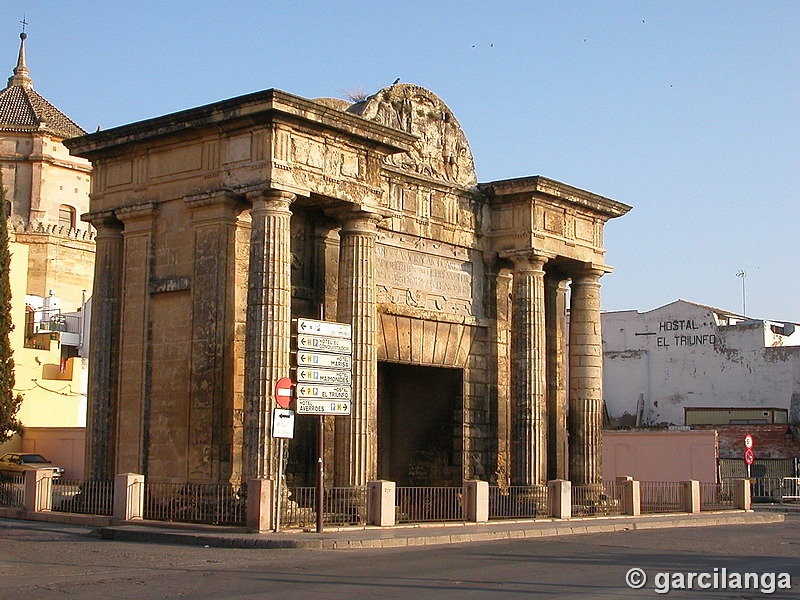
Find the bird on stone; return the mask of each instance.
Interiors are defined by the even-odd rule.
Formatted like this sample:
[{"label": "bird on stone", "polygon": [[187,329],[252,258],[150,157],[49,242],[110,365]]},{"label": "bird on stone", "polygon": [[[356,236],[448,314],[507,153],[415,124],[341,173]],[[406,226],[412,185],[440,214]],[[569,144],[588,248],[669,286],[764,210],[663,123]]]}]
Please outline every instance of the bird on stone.
[{"label": "bird on stone", "polygon": [[395,85],[399,83],[400,82],[400,78],[397,78],[393,83],[392,85]]}]

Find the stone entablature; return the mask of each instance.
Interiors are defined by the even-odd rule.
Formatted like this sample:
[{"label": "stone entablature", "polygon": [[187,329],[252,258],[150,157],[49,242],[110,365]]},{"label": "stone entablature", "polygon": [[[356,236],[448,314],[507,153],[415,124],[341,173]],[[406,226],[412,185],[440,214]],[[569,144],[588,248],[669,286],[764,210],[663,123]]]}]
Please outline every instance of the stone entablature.
[{"label": "stone entablature", "polygon": [[[330,99],[312,101],[274,89],[70,140],[69,147],[95,165],[90,221],[105,232],[98,236],[98,280],[108,280],[102,291],[106,317],[96,319],[100,370],[90,384],[89,452],[93,473],[133,471],[172,481],[237,480],[244,476],[275,477],[277,461],[274,444],[269,438],[271,391],[277,378],[288,375],[290,318],[319,316],[350,323],[354,329],[352,416],[327,424],[332,451],[325,468],[337,485],[359,484],[378,476],[380,417],[378,362],[444,369],[452,391],[451,454],[430,458],[431,471],[527,484],[567,475],[567,397],[571,408],[569,461],[577,483],[597,483],[602,405],[599,325],[599,278],[606,271],[601,231],[605,220],[626,213],[628,206],[539,176],[477,185],[469,145],[455,118],[437,95],[406,83],[382,90],[361,104],[348,107]],[[574,328],[566,330],[566,283],[571,280]],[[98,458],[103,447],[113,456],[109,464]]]}]

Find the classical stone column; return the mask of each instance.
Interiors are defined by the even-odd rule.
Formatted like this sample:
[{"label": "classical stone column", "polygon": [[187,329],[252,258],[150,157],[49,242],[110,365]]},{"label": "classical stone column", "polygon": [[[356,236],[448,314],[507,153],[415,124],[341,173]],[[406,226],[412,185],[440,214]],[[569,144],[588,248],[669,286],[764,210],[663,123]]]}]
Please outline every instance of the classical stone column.
[{"label": "classical stone column", "polygon": [[546,379],[545,293],[543,265],[548,258],[532,253],[510,255],[514,264],[512,290],[511,339],[511,476],[513,485],[537,485],[547,483],[547,426],[545,397]]},{"label": "classical stone column", "polygon": [[115,475],[116,439],[120,329],[120,291],[121,287],[123,247],[122,224],[111,211],[86,214],[83,218],[96,229],[95,242],[94,288],[92,297],[91,328],[92,335],[90,340],[88,394],[85,448],[86,478],[100,480],[111,480]]},{"label": "classical stone column", "polygon": [[602,351],[600,301],[600,278],[605,272],[591,267],[573,275],[571,290],[569,341],[569,475],[574,485],[602,484],[602,433],[603,411],[602,378]]},{"label": "classical stone column", "polygon": [[189,405],[189,429],[188,474],[191,481],[224,481],[230,478],[232,469],[233,386],[234,376],[235,275],[236,229],[238,216],[246,205],[241,197],[226,190],[216,190],[187,196],[184,200],[191,213],[193,235],[194,257],[191,292],[192,297],[191,394]]},{"label": "classical stone column", "polygon": [[560,273],[556,271],[545,276],[545,306],[547,361],[547,398],[546,402],[548,421],[548,480],[563,480],[568,478],[568,460],[566,412],[567,398],[566,373],[567,358],[566,347],[566,306],[567,290],[566,281]]},{"label": "classical stone column", "polygon": [[377,316],[375,278],[375,249],[377,233],[376,226],[382,216],[362,209],[340,214],[343,223],[340,233],[339,270],[339,291],[337,303],[337,320],[352,324],[353,348],[352,363],[353,375],[351,416],[335,418],[335,483],[342,486],[363,485],[377,477],[377,351],[376,346]]},{"label": "classical stone column", "polygon": [[245,478],[274,478],[277,474],[277,446],[271,438],[271,423],[274,387],[279,378],[289,376],[291,294],[290,205],[295,196],[290,193],[274,190],[251,193],[248,197],[252,202],[250,251],[245,352],[243,470]]}]

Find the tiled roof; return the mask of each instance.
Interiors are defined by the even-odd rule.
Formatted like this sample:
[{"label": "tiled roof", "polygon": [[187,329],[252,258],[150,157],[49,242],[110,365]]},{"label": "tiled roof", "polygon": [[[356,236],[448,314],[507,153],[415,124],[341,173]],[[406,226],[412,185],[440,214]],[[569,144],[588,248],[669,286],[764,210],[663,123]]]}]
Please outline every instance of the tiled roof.
[{"label": "tiled roof", "polygon": [[30,87],[17,85],[10,85],[0,92],[0,130],[42,130],[65,138],[82,135],[86,133],[82,128]]}]

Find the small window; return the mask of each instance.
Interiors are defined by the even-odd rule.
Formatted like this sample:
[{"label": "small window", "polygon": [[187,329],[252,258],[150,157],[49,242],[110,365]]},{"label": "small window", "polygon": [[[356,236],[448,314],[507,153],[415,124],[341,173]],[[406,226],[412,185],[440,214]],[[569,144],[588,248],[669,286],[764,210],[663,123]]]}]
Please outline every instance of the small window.
[{"label": "small window", "polygon": [[59,209],[59,226],[64,227],[70,229],[74,229],[76,221],[76,209],[68,205],[61,205]]}]

